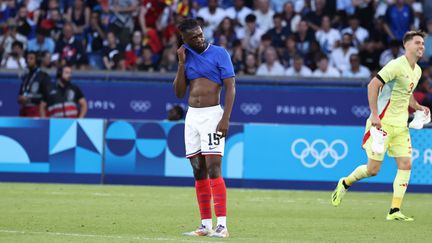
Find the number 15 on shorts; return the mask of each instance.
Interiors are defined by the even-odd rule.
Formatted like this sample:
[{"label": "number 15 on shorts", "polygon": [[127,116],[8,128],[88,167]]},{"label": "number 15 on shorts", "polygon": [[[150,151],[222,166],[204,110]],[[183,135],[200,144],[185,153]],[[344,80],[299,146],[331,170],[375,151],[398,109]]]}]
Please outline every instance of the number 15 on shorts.
[{"label": "number 15 on shorts", "polygon": [[208,133],[208,141],[209,141],[208,145],[211,146],[215,146],[220,144],[220,135],[216,133]]}]

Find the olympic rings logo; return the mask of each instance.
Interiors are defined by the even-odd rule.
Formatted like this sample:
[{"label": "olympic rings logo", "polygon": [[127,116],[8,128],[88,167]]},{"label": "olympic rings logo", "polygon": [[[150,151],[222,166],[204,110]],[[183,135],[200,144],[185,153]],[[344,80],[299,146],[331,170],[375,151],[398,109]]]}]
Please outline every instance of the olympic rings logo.
[{"label": "olympic rings logo", "polygon": [[369,107],[365,106],[354,106],[351,108],[351,112],[357,117],[360,118],[364,117],[368,117],[370,114],[370,112]]},{"label": "olympic rings logo", "polygon": [[261,112],[262,108],[261,104],[257,103],[242,103],[240,106],[240,108],[245,115],[256,115]]},{"label": "olympic rings logo", "polygon": [[132,100],[130,103],[130,108],[136,112],[143,112],[143,113],[148,111],[151,107],[151,102],[146,100],[147,101],[139,100]]},{"label": "olympic rings logo", "polygon": [[[316,166],[320,163],[324,168],[333,168],[338,162],[346,157],[348,153],[348,147],[345,141],[337,139],[328,144],[325,140],[321,139],[315,139],[311,144],[306,140],[302,138],[294,140],[291,146],[291,152],[295,158],[299,159],[304,166],[308,168],[312,168]],[[341,146],[342,148],[341,154],[334,148],[337,146]],[[311,162],[306,158],[312,157],[314,160]],[[330,155],[331,161],[324,160]],[[301,151],[298,150],[304,147]],[[319,147],[324,147],[320,149]]]}]

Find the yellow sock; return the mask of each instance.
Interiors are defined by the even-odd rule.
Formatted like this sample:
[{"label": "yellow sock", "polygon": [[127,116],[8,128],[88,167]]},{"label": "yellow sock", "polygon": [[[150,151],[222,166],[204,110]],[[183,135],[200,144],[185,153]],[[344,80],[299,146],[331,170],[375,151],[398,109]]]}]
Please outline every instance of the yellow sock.
[{"label": "yellow sock", "polygon": [[365,178],[370,177],[370,176],[367,170],[367,165],[360,165],[347,177],[344,180],[346,185],[350,186],[355,182]]},{"label": "yellow sock", "polygon": [[398,170],[393,184],[393,197],[392,201],[391,208],[400,208],[402,203],[403,198],[407,188],[408,184],[410,178],[411,170]]}]

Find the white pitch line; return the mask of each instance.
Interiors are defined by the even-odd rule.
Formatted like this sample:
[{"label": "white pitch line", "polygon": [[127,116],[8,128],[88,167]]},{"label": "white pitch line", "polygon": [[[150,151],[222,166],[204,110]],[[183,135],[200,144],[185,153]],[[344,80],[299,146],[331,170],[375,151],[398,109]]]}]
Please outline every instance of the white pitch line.
[{"label": "white pitch line", "polygon": [[216,243],[221,243],[223,242],[213,241],[206,241],[190,240],[186,240],[170,238],[165,238],[157,237],[157,238],[134,236],[129,237],[125,236],[106,235],[86,234],[75,233],[53,232],[48,232],[28,231],[12,230],[0,229],[0,233],[15,234],[41,234],[59,236],[83,237],[94,238],[106,238],[124,240],[137,240],[160,241],[167,241],[186,242],[190,242],[205,243],[209,242]]}]

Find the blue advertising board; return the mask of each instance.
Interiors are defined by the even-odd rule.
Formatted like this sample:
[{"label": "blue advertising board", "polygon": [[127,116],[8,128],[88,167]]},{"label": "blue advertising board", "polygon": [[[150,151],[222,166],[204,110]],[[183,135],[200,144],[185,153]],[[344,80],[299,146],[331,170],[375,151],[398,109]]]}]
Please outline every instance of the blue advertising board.
[{"label": "blue advertising board", "polygon": [[[362,125],[369,114],[367,100],[366,89],[359,87],[332,87],[280,86],[248,85],[237,85],[236,99],[230,121],[244,123],[255,122],[297,124],[303,124],[352,125]],[[81,88],[88,102],[89,111],[87,117],[91,118],[112,119],[139,119],[162,120],[166,118],[167,112],[173,105],[179,104],[187,110],[187,99],[177,99],[174,94],[171,83],[141,82],[127,82],[75,81]],[[0,81],[0,116],[18,116],[18,107],[16,100],[19,86],[19,82],[12,82]],[[224,94],[222,92],[221,96],[223,101]]]},{"label": "blue advertising board", "polygon": [[[192,170],[189,162],[185,157],[183,122],[85,119],[38,119],[0,118],[0,181],[42,181],[92,183],[179,185],[192,185]],[[320,189],[331,189],[340,177],[348,175],[358,166],[367,162],[366,155],[360,146],[365,128],[358,126],[277,125],[263,124],[234,124],[230,126],[229,134],[226,140],[222,168],[222,173],[229,185],[244,187]],[[411,130],[413,150],[413,164],[409,190],[432,191],[432,129]],[[365,180],[354,188],[369,190],[391,190],[393,181],[397,169],[393,158],[386,157],[377,176]]]},{"label": "blue advertising board", "polygon": [[[101,181],[103,146],[103,137],[104,121],[91,119],[80,120],[60,119],[32,119],[10,118],[1,118],[0,123],[0,179],[13,178],[19,181],[23,178],[29,179],[32,175],[42,179],[40,181],[51,181],[52,178],[57,177],[62,181],[61,177],[70,178],[70,175],[81,175],[90,181],[97,183]],[[81,182],[80,178],[76,177],[75,182]],[[24,173],[21,177],[19,173]]]}]

